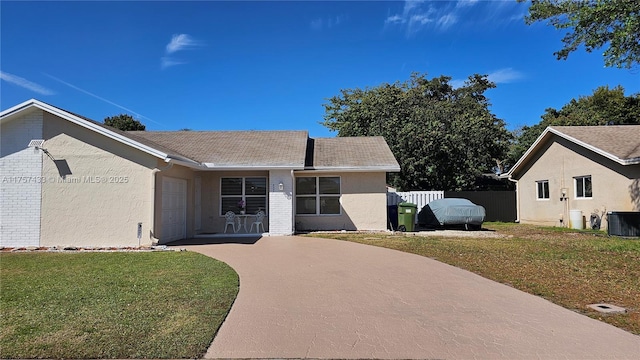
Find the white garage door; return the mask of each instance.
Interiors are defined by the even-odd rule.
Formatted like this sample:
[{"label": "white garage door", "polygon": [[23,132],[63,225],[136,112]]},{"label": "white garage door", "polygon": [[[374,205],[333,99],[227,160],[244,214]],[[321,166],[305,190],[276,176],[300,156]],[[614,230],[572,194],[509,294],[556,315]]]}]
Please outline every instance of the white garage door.
[{"label": "white garage door", "polygon": [[163,177],[162,184],[162,231],[160,240],[163,243],[186,238],[186,204],[187,184],[186,180],[166,177]]}]

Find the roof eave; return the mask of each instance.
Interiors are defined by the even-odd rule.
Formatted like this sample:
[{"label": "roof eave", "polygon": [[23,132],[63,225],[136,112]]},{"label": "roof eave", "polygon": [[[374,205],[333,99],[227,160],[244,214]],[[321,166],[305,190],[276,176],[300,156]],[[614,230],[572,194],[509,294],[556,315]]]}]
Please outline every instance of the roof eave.
[{"label": "roof eave", "polygon": [[547,126],[543,132],[534,142],[520,158],[516,163],[505,175],[504,173],[504,178],[511,179],[513,175],[517,170],[534,151],[538,146],[538,145],[550,130],[551,128]]},{"label": "roof eave", "polygon": [[32,107],[45,111],[85,128],[127,145],[135,148],[153,156],[163,159],[168,159],[168,154],[140,143],[129,138],[116,133],[105,128],[85,120],[75,115],[34,99],[31,99],[6,110],[0,113],[0,119],[15,115],[22,111],[26,110]]}]

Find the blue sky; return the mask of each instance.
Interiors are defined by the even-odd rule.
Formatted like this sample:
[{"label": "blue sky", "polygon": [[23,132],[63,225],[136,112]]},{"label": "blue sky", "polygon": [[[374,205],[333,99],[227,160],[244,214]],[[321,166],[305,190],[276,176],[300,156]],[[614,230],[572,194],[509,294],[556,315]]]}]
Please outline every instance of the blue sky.
[{"label": "blue sky", "polygon": [[529,5],[510,1],[467,1],[360,1],[190,2],[0,2],[0,105],[3,110],[31,98],[40,100],[99,121],[120,113],[130,113],[147,125],[147,130],[215,130],[276,129],[307,130],[315,137],[336,136],[321,125],[326,99],[339,94],[340,89],[377,86],[382,83],[407,80],[412,72],[427,73],[429,78],[442,75],[450,76],[458,85],[472,73],[488,74],[498,87],[487,92],[494,114],[506,121],[509,129],[537,123],[547,107],[559,108],[573,98],[591,94],[595,87],[623,85],[627,95],[640,92],[640,71],[604,67],[601,53],[573,52],[566,61],[556,60],[552,53],[560,49],[563,33],[541,23],[528,26],[522,21]]}]

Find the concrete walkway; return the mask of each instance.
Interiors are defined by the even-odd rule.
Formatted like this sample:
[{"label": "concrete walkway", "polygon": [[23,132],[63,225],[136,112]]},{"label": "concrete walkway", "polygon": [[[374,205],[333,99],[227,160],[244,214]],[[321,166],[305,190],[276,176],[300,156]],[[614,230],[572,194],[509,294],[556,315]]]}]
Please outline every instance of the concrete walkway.
[{"label": "concrete walkway", "polygon": [[560,307],[542,299],[431,259],[387,249],[334,240],[294,237],[265,237],[253,244],[226,244],[186,246],[191,250],[222,260],[234,268],[240,276],[240,291],[235,303],[207,353],[206,358],[352,358],[489,359],[640,359],[640,337]]}]

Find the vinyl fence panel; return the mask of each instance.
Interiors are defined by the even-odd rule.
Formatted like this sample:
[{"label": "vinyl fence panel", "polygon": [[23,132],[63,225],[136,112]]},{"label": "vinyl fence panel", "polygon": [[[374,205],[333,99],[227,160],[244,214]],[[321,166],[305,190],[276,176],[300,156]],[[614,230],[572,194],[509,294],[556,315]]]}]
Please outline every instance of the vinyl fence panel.
[{"label": "vinyl fence panel", "polygon": [[[413,191],[409,192],[387,192],[387,205],[389,206],[396,205],[402,202],[412,203],[417,205],[417,212],[420,212],[421,209],[431,201],[439,199],[444,198],[444,191]],[[416,223],[417,221],[417,215],[416,217]]]}]

